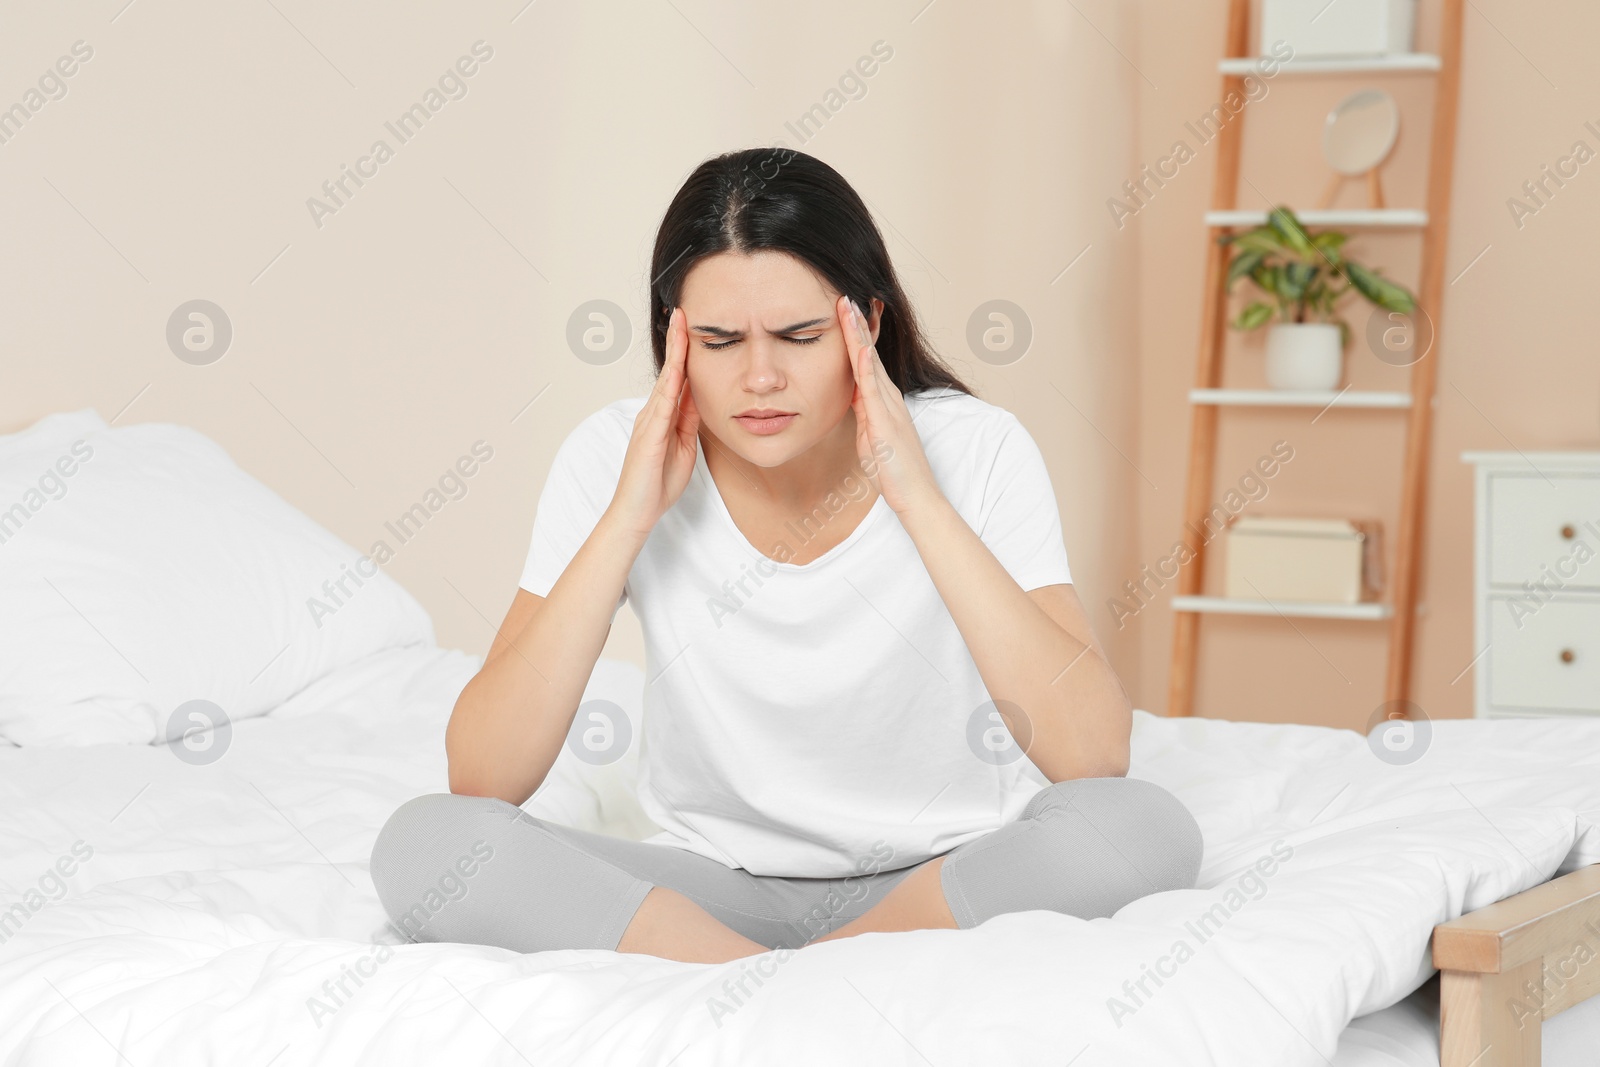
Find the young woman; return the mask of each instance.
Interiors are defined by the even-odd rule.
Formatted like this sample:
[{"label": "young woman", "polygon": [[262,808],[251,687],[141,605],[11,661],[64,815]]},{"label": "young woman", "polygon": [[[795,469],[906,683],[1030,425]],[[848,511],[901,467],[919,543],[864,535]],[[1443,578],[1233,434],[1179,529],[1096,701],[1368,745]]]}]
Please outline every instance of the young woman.
[{"label": "young woman", "polygon": [[[998,914],[1033,909],[1103,917],[1148,892],[1193,887],[1201,860],[1200,830],[1187,810],[1160,786],[1127,777],[1131,708],[1072,588],[1054,493],[1040,451],[1014,415],[978,399],[930,351],[864,202],[836,171],[806,154],[756,148],[703,162],[671,202],[654,244],[650,316],[656,383],[648,397],[615,401],[582,421],[560,447],[540,498],[521,585],[481,670],[460,693],[446,732],[450,793],[415,797],[391,816],[375,843],[370,870],[386,910],[416,940],[484,943],[525,951],[593,947],[709,963],[870,932],[972,927]],[[639,802],[662,832],[642,842],[579,831],[522,812],[560,753],[617,609],[632,601],[647,645]]]}]

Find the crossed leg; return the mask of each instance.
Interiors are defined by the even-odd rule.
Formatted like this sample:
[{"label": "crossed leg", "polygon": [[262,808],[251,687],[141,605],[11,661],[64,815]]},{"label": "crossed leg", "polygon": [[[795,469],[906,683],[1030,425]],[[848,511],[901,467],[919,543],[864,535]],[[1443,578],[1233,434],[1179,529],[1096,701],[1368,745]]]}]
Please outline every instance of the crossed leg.
[{"label": "crossed leg", "polygon": [[722,923],[684,894],[664,886],[655,886],[648,893],[629,923],[616,947],[617,952],[647,954],[679,961],[717,963],[764,953],[768,948],[738,933]]},{"label": "crossed leg", "polygon": [[831,932],[814,938],[808,945],[873,932],[895,932],[922,929],[957,928],[957,923],[947,903],[941,883],[941,872],[946,857],[940,856],[922,863],[892,888],[884,898],[862,915]]},{"label": "crossed leg", "polygon": [[[807,911],[831,888],[827,879],[762,878],[677,849],[611,838],[545,823],[502,801],[439,794],[407,802],[378,836],[371,865],[380,896],[394,921],[420,939],[495,944],[527,952],[553,948],[610,948],[690,962],[726,962],[786,944],[796,946],[873,932],[972,927],[1000,913],[1042,909],[1088,918],[1111,915],[1132,900],[1157,891],[1193,887],[1201,862],[1200,830],[1182,804],[1160,787],[1136,779],[1104,778],[1066,781],[1039,790],[1017,820],[917,866],[865,876],[866,898],[883,896],[831,932],[806,937]],[[466,853],[495,855],[489,840],[510,854],[486,876]],[[455,876],[456,869],[479,888]]]},{"label": "crossed leg", "polygon": [[1043,909],[1086,918],[1109,916],[1133,900],[1158,891],[1193,888],[1202,860],[1202,838],[1194,818],[1172,794],[1150,782],[1120,777],[1072,780],[1051,784],[1035,794],[1015,821],[917,866],[869,911],[809,944],[867,933],[927,929],[970,928],[999,913]]},{"label": "crossed leg", "polygon": [[[681,893],[659,885],[646,896],[617,946],[617,951],[641,953],[690,962],[720,962],[764,953],[770,949],[733,931]],[[811,939],[807,945],[874,932],[957,927],[940,884],[941,856],[919,865],[865,913],[833,931]]]}]

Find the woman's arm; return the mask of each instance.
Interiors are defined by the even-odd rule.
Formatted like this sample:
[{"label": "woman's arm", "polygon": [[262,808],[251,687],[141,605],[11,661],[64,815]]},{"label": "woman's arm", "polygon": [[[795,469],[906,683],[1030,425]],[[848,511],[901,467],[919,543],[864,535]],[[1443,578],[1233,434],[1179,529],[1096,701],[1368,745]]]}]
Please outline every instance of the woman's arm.
[{"label": "woman's arm", "polygon": [[[1072,586],[1061,584],[1025,592],[938,488],[902,398],[882,365],[859,313],[848,299],[841,297],[839,312],[850,346],[857,387],[853,406],[858,424],[858,454],[913,542],[971,654],[988,691],[1012,735],[1043,774],[1053,782],[1073,778],[1122,776],[1128,771],[1132,705],[1120,681],[1104,657]],[[889,456],[871,466],[867,457]]]},{"label": "woman's arm", "polygon": [[607,512],[543,599],[520,588],[484,664],[459,695],[445,733],[451,793],[497,797],[519,806],[540,786],[561,750],[587,683],[610,630],[613,611],[643,540]]},{"label": "woman's arm", "polygon": [[[1132,706],[1121,682],[1103,655],[1072,585],[1053,585],[1025,592],[942,494],[907,509],[900,517],[964,639],[988,691],[1012,735],[1043,774],[1052,782],[1073,778],[1123,776],[1128,769]],[[1022,722],[1009,704],[1022,710]]]},{"label": "woman's arm", "polygon": [[459,695],[445,733],[450,792],[497,797],[519,806],[537,790],[561,751],[584,690],[603,647],[629,571],[658,519],[680,496],[696,463],[699,416],[686,380],[687,334],[681,309],[674,309],[669,321],[665,364],[650,397],[637,415],[612,501],[543,599],[520,589],[483,666]]}]

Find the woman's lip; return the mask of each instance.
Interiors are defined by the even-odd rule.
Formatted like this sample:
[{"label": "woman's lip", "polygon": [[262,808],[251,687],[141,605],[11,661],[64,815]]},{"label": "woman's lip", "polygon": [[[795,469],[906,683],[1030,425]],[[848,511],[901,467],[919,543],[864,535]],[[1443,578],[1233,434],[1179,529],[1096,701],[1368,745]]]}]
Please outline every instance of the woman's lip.
[{"label": "woman's lip", "polygon": [[768,435],[777,433],[784,429],[797,415],[792,413],[762,417],[743,415],[734,417],[747,431],[758,435]]}]

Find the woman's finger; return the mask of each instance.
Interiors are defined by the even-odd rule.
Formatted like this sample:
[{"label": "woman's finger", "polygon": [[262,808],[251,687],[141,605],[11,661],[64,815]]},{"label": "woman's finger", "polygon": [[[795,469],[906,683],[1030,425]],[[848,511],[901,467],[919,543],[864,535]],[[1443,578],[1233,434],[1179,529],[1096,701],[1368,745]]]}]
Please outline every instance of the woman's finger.
[{"label": "woman's finger", "polygon": [[882,382],[887,380],[866,327],[864,319],[852,301],[848,301],[851,319],[851,326],[857,338],[858,347],[856,358],[859,362],[857,381],[870,419],[878,426],[887,425],[888,409],[884,399]]},{"label": "woman's finger", "polygon": [[656,384],[655,394],[652,398],[652,424],[656,428],[658,437],[665,438],[668,429],[676,419],[679,399],[683,390],[683,369],[686,333],[683,327],[681,309],[675,307],[669,317],[664,365]]},{"label": "woman's finger", "polygon": [[849,304],[859,345],[864,348],[873,347],[873,342],[863,312],[852,299]]},{"label": "woman's finger", "polygon": [[693,443],[696,437],[699,421],[699,413],[691,390],[686,383],[680,397],[678,407],[677,432],[686,445]]},{"label": "woman's finger", "polygon": [[854,302],[845,297],[841,324],[851,362],[852,370],[859,389],[870,372],[870,364],[867,351],[871,346],[870,334],[865,333]]},{"label": "woman's finger", "polygon": [[874,347],[871,357],[874,365],[875,375],[883,385],[880,394],[885,400],[886,406],[891,407],[897,412],[904,415],[909,419],[909,410],[906,405],[902,394],[890,378],[886,368]]},{"label": "woman's finger", "polygon": [[674,309],[673,315],[675,326],[667,351],[668,361],[673,371],[674,387],[681,391],[682,387],[686,361],[687,339],[687,332],[682,309]]},{"label": "woman's finger", "polygon": [[868,407],[867,395],[871,387],[865,351],[861,344],[862,335],[856,320],[854,303],[847,297],[841,297],[842,304],[836,308],[855,386],[852,402],[858,425],[864,432],[870,429],[873,413]]},{"label": "woman's finger", "polygon": [[892,412],[902,426],[909,423],[909,410],[900,391],[891,378],[867,331],[865,321],[858,307],[857,316],[859,328],[867,346],[865,358],[871,370],[878,400],[886,413]]},{"label": "woman's finger", "polygon": [[842,327],[857,389],[864,396],[868,386],[867,377],[868,369],[861,340],[861,335],[853,301],[846,297],[842,314]]}]

